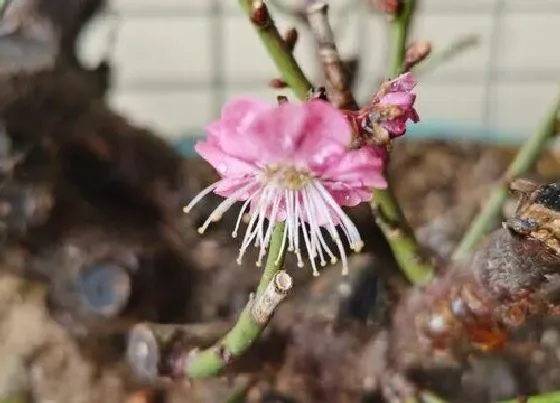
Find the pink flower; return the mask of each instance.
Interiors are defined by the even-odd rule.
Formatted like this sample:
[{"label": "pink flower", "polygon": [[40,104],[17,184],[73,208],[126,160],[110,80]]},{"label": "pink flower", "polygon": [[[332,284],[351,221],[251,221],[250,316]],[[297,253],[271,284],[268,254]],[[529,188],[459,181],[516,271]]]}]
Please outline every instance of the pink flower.
[{"label": "pink flower", "polygon": [[414,107],[416,95],[413,91],[417,84],[417,82],[412,73],[407,72],[383,85],[378,93],[373,100],[374,108],[374,112],[377,116],[379,122],[383,128],[387,130],[391,138],[400,136],[404,134],[406,130],[406,123],[409,118],[415,123],[419,121],[419,117]]},{"label": "pink flower", "polygon": [[393,138],[403,135],[406,131],[406,125],[409,118],[415,123],[420,120],[414,106],[416,96],[413,90],[417,83],[413,75],[408,72],[401,75],[395,79],[384,83],[368,105],[358,110],[342,110],[355,135],[353,143],[354,147],[362,147],[368,145],[376,147],[385,147]]},{"label": "pink flower", "polygon": [[[320,100],[308,101],[300,104],[288,103],[272,105],[250,98],[237,98],[224,106],[220,119],[207,126],[207,139],[196,145],[195,150],[218,171],[222,178],[197,195],[183,210],[187,212],[208,193],[215,192],[225,198],[198,230],[203,233],[212,221],[216,221],[237,202],[243,201],[232,236],[236,237],[242,217],[249,208],[250,218],[240,249],[238,264],[252,242],[259,247],[258,266],[265,255],[275,221],[286,221],[282,248],[296,253],[299,267],[303,266],[301,249],[304,243],[314,274],[318,274],[315,260],[319,259],[321,266],[326,265],[326,255],[333,264],[337,260],[325,240],[322,228],[326,229],[335,242],[341,256],[344,273],[348,270],[347,261],[339,230],[340,228],[352,249],[358,250],[364,245],[357,229],[340,206],[353,206],[371,199],[371,187],[384,188],[387,184],[382,174],[383,160],[373,149],[350,150],[351,130],[343,114],[328,103]],[[297,229],[305,223],[307,227],[302,236]]]}]

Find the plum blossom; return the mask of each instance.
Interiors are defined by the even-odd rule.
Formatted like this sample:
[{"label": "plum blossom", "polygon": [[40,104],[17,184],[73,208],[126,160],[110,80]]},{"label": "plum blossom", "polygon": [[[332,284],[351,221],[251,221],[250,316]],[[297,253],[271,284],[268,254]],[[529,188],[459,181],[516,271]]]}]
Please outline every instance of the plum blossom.
[{"label": "plum blossom", "polygon": [[360,133],[359,144],[385,145],[393,138],[403,135],[406,131],[406,126],[409,119],[415,123],[420,120],[414,106],[416,95],[413,91],[416,86],[417,82],[412,73],[408,72],[400,75],[395,79],[383,83],[378,91],[367,106],[357,111],[344,111],[355,133]]},{"label": "plum blossom", "polygon": [[304,265],[301,249],[304,245],[315,275],[318,275],[316,259],[324,267],[328,261],[335,263],[337,259],[326,241],[324,230],[333,239],[342,260],[343,273],[347,273],[348,266],[341,232],[352,250],[359,251],[363,245],[359,232],[341,206],[353,206],[371,199],[371,188],[386,188],[386,181],[382,174],[384,160],[373,148],[349,149],[352,138],[351,129],[343,114],[327,102],[320,100],[310,100],[299,104],[288,102],[275,105],[242,96],[224,105],[220,118],[207,126],[207,139],[196,144],[195,151],[216,169],[222,178],[198,194],[183,210],[187,212],[206,195],[213,192],[225,198],[210,215],[198,230],[202,234],[213,221],[217,221],[237,202],[243,201],[232,236],[237,237],[241,220],[248,210],[250,217],[238,255],[239,265],[248,247],[253,243],[259,248],[257,267],[263,262],[275,222],[285,221],[280,257],[286,247],[296,254],[299,268]]},{"label": "plum blossom", "polygon": [[403,135],[406,130],[406,124],[409,119],[416,123],[420,120],[414,106],[416,95],[413,91],[417,84],[417,82],[412,73],[407,72],[383,85],[372,101],[374,114],[376,114],[382,127],[388,131],[391,138]]}]

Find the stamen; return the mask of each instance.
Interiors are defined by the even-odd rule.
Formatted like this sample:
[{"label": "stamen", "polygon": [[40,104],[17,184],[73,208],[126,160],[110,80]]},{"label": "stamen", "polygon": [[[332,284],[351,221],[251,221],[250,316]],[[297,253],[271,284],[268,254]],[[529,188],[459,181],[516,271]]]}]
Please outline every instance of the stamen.
[{"label": "stamen", "polygon": [[249,222],[246,229],[244,238],[238,254],[237,263],[241,265],[243,255],[245,254],[246,250],[256,234],[256,232],[252,230],[257,218],[257,214],[253,213],[250,218]]},{"label": "stamen", "polygon": [[[271,214],[265,234],[261,249],[258,256],[257,265],[260,266],[262,260],[266,254],[266,250],[271,238],[272,234],[272,230],[276,223],[276,217],[278,213],[280,201],[280,197],[276,196],[274,200]],[[277,195],[274,188],[270,194]]]},{"label": "stamen", "polygon": [[291,206],[291,202],[292,200],[290,196],[290,192],[288,190],[284,190],[284,198],[286,207],[286,226],[288,231],[287,235],[288,241],[288,251],[293,253],[294,249],[294,237],[292,221],[293,216],[290,214],[293,214],[293,209]]},{"label": "stamen", "polygon": [[201,235],[209,226],[211,222],[219,220],[225,212],[229,210],[235,203],[239,201],[238,197],[246,193],[248,189],[253,185],[248,184],[243,187],[239,189],[219,204],[209,216],[198,230]]},{"label": "stamen", "polygon": [[[343,246],[342,241],[330,214],[327,214],[328,220],[328,228],[330,233],[336,244],[339,251],[342,262],[342,274],[347,276],[349,269],[346,254]],[[339,206],[334,201],[331,196],[320,183],[312,182],[312,186],[318,191],[318,195],[322,201],[332,206],[332,204]],[[337,214],[343,228],[345,223],[344,219],[346,218],[350,223],[352,227],[354,225],[340,208],[334,210]],[[349,243],[352,244],[351,240],[349,237],[349,230],[345,233],[348,237]],[[359,240],[359,233],[355,230]],[[351,226],[350,230],[352,230]]]},{"label": "stamen", "polygon": [[308,253],[308,254],[312,267],[314,277],[319,275],[316,266],[314,254],[314,250],[312,249],[308,234],[303,224],[303,220],[304,219],[300,218],[302,223],[304,240]]},{"label": "stamen", "polygon": [[276,190],[271,186],[265,186],[261,193],[259,198],[256,203],[257,205],[252,214],[240,249],[237,261],[240,264],[242,257],[253,240],[257,241],[261,248],[266,248],[266,244],[257,238],[259,237],[263,238],[262,234],[264,223],[264,218],[269,207],[271,198],[275,196],[274,191]]},{"label": "stamen", "polygon": [[345,230],[350,246],[353,250],[358,251],[363,247],[363,242],[357,228],[348,216],[334,200],[330,194],[326,190],[322,185],[316,182],[313,182],[312,185],[321,192],[323,198],[329,205],[337,214],[341,221],[341,227]]},{"label": "stamen", "polygon": [[219,185],[221,181],[219,181],[210,185],[200,192],[183,208],[183,212],[185,213],[189,213],[196,204],[203,198],[214,190]]},{"label": "stamen", "polygon": [[261,190],[258,190],[245,201],[241,208],[237,218],[235,227],[231,234],[234,239],[238,236],[238,230],[242,219],[244,215],[246,210],[253,198],[259,194]]},{"label": "stamen", "polygon": [[[319,211],[327,209],[323,202],[323,199],[320,193],[319,193],[314,189],[308,189],[308,195],[309,199],[313,207],[313,211]],[[331,265],[335,265],[338,260],[330,248],[327,244],[325,239],[321,231],[321,227],[317,224],[318,230],[317,228],[318,236],[322,246],[329,256]],[[330,214],[327,214],[327,223],[335,227],[335,225]],[[331,234],[330,230],[327,227],[327,231]],[[315,215],[314,217],[315,221],[316,221]]]},{"label": "stamen", "polygon": [[306,203],[307,208],[306,212],[310,226],[311,232],[312,237],[314,238],[316,243],[316,247],[319,252],[320,258],[320,263],[322,267],[326,266],[326,262],[324,257],[323,250],[328,254],[331,260],[335,260],[334,255],[326,243],[323,236],[321,231],[321,227],[318,223],[315,213],[317,207],[314,203],[313,197],[311,195],[312,189],[306,188],[303,192],[303,197]]},{"label": "stamen", "polygon": [[282,238],[282,242],[279,253],[275,261],[275,265],[279,265],[280,263],[280,261],[284,253],[284,250],[286,246],[287,232],[288,228],[286,224],[285,224]]},{"label": "stamen", "polygon": [[260,247],[259,256],[257,261],[259,263],[261,254],[265,255],[264,254],[263,249],[265,249],[267,245],[264,239],[264,229],[265,225],[264,221],[271,202],[274,198],[275,194],[274,193],[274,185],[271,184],[265,187],[265,189],[262,194],[262,199],[264,200],[259,200],[258,207],[259,205],[258,212],[259,217],[257,225],[257,230],[256,243],[255,247]]},{"label": "stamen", "polygon": [[[305,265],[301,256],[301,250],[299,246],[299,221],[300,217],[299,202],[298,192],[291,191],[294,202],[294,231],[295,237],[294,241],[295,251],[298,263],[298,267],[302,267]],[[305,228],[303,228],[303,232],[305,232]]]}]

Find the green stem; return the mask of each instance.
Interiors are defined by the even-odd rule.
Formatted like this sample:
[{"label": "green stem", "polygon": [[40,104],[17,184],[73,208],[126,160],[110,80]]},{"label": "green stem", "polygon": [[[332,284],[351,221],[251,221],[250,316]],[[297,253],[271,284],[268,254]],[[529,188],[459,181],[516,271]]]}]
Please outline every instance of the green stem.
[{"label": "green stem", "polygon": [[[299,99],[305,99],[312,88],[312,85],[299,66],[293,55],[293,52],[289,49],[280,34],[272,18],[268,15],[268,21],[262,26],[257,26],[254,24],[260,39],[264,45],[273,61],[282,75],[283,79],[294,92]],[[240,5],[248,16],[251,16],[253,0],[239,0]]]},{"label": "green stem", "polygon": [[527,403],[555,403],[560,402],[560,392],[552,392],[535,396],[529,397],[525,400],[520,398],[516,398],[508,400],[501,401],[500,403],[522,403],[520,402]]},{"label": "green stem", "polygon": [[392,42],[391,46],[392,52],[391,76],[394,77],[401,73],[403,69],[410,28],[416,5],[416,0],[403,0],[399,13],[396,15],[391,23],[392,38]]},{"label": "green stem", "polygon": [[[375,190],[372,204],[378,225],[384,234],[399,266],[412,284],[417,285],[422,285],[428,282],[434,275],[434,267],[428,263],[422,254],[422,250],[416,239],[413,231],[407,221],[390,186],[384,190]],[[415,0],[405,0],[399,13],[392,22],[392,61],[391,76],[394,77],[401,73],[404,63],[409,30],[415,7]]]},{"label": "green stem", "polygon": [[[198,352],[186,365],[186,375],[191,378],[202,378],[216,375],[224,368],[228,361],[221,357],[219,351],[214,347],[218,346],[229,354],[233,358],[239,357],[258,339],[266,324],[261,325],[255,322],[250,311],[250,304],[248,304],[235,325],[216,345],[203,351]],[[266,265],[258,286],[257,295],[263,292],[270,281],[274,276],[282,268],[285,251],[281,250],[285,222],[280,222],[275,226],[269,246],[269,250]]]},{"label": "green stem", "polygon": [[434,269],[424,257],[421,248],[416,239],[414,233],[408,224],[400,207],[394,195],[389,188],[384,190],[374,189],[372,206],[376,218],[376,222],[384,234],[399,266],[412,284],[420,286],[425,284],[431,280],[434,274]]},{"label": "green stem", "polygon": [[557,119],[560,108],[560,96],[559,96],[549,114],[544,121],[540,129],[532,136],[523,145],[510,165],[503,178],[492,191],[486,203],[472,223],[459,244],[452,257],[456,261],[461,260],[469,256],[472,251],[483,237],[494,227],[500,215],[501,208],[507,198],[509,182],[516,177],[526,175],[533,169],[535,164],[546,149],[549,141],[557,132]]},{"label": "green stem", "polygon": [[24,403],[28,401],[29,399],[23,394],[19,395],[15,395],[4,397],[0,397],[0,403]]}]

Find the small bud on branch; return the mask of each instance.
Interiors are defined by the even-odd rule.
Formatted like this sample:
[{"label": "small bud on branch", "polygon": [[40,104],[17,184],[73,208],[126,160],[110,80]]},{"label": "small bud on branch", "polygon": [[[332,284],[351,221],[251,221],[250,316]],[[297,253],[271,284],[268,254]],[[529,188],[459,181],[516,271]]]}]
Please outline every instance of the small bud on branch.
[{"label": "small bud on branch", "polygon": [[270,14],[266,5],[263,0],[256,0],[252,2],[251,6],[250,19],[252,23],[256,26],[260,28],[264,28],[268,26],[271,22]]},{"label": "small bud on branch", "polygon": [[427,58],[430,54],[432,50],[432,46],[430,42],[423,40],[419,40],[413,42],[407,47],[405,55],[404,67],[404,71],[408,71],[412,70],[415,66]]},{"label": "small bud on branch", "polygon": [[295,51],[294,50],[299,37],[298,33],[296,29],[292,27],[286,31],[283,38],[286,45],[291,52]]},{"label": "small bud on branch", "polygon": [[287,83],[283,80],[280,78],[274,78],[269,81],[268,84],[269,87],[275,89],[283,89],[288,87]]},{"label": "small bud on branch", "polygon": [[383,13],[389,14],[389,15],[393,16],[397,14],[401,5],[401,0],[369,0],[370,4],[371,4],[378,10]]}]

